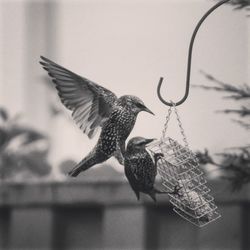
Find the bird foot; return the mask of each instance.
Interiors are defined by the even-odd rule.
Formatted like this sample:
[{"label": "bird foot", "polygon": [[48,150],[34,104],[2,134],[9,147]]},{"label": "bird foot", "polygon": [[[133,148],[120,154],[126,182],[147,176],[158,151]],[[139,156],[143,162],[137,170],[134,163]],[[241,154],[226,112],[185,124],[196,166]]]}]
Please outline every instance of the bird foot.
[{"label": "bird foot", "polygon": [[183,188],[178,185],[175,185],[174,189],[172,190],[174,191],[168,192],[169,194],[181,196],[182,195],[178,192]]}]

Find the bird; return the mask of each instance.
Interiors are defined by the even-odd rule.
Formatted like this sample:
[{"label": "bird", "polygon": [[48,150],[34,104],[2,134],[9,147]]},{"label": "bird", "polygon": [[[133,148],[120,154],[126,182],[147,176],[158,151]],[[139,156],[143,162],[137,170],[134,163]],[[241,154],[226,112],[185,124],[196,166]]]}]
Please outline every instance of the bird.
[{"label": "bird", "polygon": [[156,139],[149,139],[142,137],[132,137],[127,144],[124,160],[124,171],[130,185],[136,196],[138,201],[140,198],[140,193],[144,193],[148,195],[152,198],[155,203],[156,201],[156,194],[163,194],[176,192],[176,190],[172,191],[160,191],[154,186],[157,173],[157,163],[164,155],[161,153],[152,153],[152,156],[146,149],[147,145],[154,141]]},{"label": "bird", "polygon": [[126,139],[130,134],[135,124],[138,114],[142,111],[144,111],[154,115],[152,111],[146,107],[143,101],[138,97],[131,95],[124,95],[118,98],[113,92],[92,81],[73,72],[42,56],[40,63],[48,73],[54,83],[61,101],[65,107],[72,111],[72,116],[76,123],[80,128],[90,139],[94,137],[98,130],[102,129],[97,143],[87,156],[76,165],[69,173],[70,177],[75,177],[93,166],[104,162],[113,156],[118,160],[120,164],[124,165],[125,143]]}]

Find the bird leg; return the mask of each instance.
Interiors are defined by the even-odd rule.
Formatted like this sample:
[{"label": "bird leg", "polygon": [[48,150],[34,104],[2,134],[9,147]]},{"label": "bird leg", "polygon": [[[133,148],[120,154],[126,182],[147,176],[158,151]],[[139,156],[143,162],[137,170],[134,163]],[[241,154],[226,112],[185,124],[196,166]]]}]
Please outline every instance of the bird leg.
[{"label": "bird leg", "polygon": [[168,191],[164,191],[158,190],[158,189],[154,187],[153,191],[155,191],[153,192],[159,194],[163,194],[170,193]]},{"label": "bird leg", "polygon": [[158,189],[154,187],[154,192],[158,194],[169,194],[181,196],[181,194],[179,192],[182,187],[181,187],[178,185],[176,185],[173,190],[174,191],[164,191],[158,190]]}]

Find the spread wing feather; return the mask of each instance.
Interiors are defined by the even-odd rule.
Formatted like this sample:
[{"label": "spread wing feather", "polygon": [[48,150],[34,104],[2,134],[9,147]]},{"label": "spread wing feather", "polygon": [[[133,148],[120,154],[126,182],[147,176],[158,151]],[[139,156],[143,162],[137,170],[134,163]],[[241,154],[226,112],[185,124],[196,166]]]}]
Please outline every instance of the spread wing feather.
[{"label": "spread wing feather", "polygon": [[72,116],[75,121],[82,131],[87,134],[90,139],[94,136],[98,129],[109,116],[117,99],[116,95],[112,92],[105,88],[93,82],[70,71],[57,64],[50,60],[46,58],[41,56],[42,61],[40,62],[43,67],[48,73],[55,85],[62,103],[70,110],[72,111]]}]

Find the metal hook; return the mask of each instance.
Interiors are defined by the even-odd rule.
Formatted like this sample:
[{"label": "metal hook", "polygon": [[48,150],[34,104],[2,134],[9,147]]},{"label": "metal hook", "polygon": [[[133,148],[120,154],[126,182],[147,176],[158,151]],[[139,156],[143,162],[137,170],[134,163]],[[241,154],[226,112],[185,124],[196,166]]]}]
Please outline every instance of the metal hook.
[{"label": "metal hook", "polygon": [[[229,0],[223,0],[215,5],[205,13],[196,26],[196,27],[193,32],[190,43],[189,47],[188,58],[187,70],[186,81],[186,88],[185,93],[182,99],[174,104],[176,106],[180,105],[180,104],[184,103],[187,98],[189,93],[190,83],[191,68],[192,56],[193,46],[196,35],[201,25],[210,14],[216,9],[225,3],[231,1]],[[157,93],[158,97],[162,103],[168,106],[173,106],[173,103],[165,101],[162,96],[160,92],[163,81],[163,77],[161,77],[159,81],[157,89]]]}]

